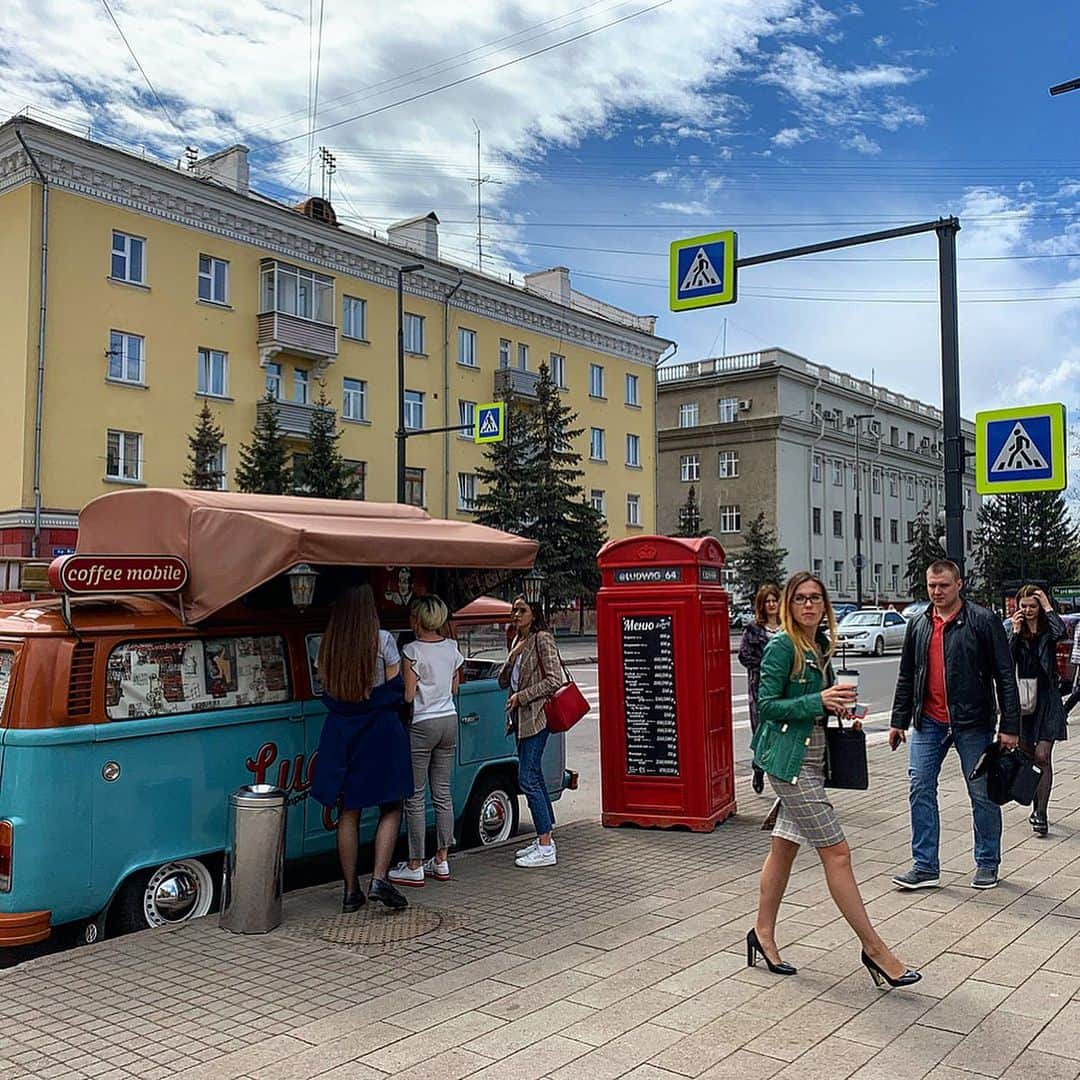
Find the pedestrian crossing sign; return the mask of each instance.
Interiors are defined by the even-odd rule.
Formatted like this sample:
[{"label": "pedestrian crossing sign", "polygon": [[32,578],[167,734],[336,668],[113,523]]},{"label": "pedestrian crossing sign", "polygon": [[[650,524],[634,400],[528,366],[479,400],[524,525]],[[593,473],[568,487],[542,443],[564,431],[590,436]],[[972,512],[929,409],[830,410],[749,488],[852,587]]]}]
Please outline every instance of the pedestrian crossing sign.
[{"label": "pedestrian crossing sign", "polygon": [[474,428],[474,442],[478,444],[490,443],[503,441],[505,437],[505,402],[496,402],[477,406],[475,415]]},{"label": "pedestrian crossing sign", "polygon": [[670,248],[670,310],[677,311],[733,303],[736,299],[736,260],[737,238],[735,232],[730,230],[674,241]]},{"label": "pedestrian crossing sign", "polygon": [[976,490],[984,495],[1041,491],[1061,491],[1067,486],[1065,405],[1059,403],[979,412],[976,416]]}]

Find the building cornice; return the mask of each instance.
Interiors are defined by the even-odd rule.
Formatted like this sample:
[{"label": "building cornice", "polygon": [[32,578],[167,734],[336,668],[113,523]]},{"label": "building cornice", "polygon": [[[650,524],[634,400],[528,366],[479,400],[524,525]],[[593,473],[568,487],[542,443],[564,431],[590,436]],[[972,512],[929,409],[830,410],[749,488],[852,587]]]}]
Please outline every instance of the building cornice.
[{"label": "building cornice", "polygon": [[[396,289],[398,267],[415,259],[414,252],[311,220],[280,206],[235,192],[220,185],[32,121],[19,120],[0,127],[0,194],[36,179],[28,159],[14,137],[14,126],[20,124],[51,184],[80,195],[325,269],[347,275],[386,289]],[[460,280],[464,283],[449,302],[453,308],[654,368],[672,342],[565,306],[461,268],[428,260],[428,270],[405,277],[405,291],[442,304]]]},{"label": "building cornice", "polygon": [[[78,511],[67,512],[61,511],[46,511],[42,513],[41,524],[43,528],[66,529],[74,529],[78,527]],[[14,509],[0,512],[0,529],[23,528],[34,528],[34,514],[32,510]]]}]

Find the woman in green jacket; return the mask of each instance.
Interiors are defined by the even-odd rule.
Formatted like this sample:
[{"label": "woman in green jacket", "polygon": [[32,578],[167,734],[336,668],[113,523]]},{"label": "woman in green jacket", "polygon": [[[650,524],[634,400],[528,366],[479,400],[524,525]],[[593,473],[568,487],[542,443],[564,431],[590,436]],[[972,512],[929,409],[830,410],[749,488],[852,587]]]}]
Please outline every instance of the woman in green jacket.
[{"label": "woman in green jacket", "polygon": [[[784,590],[780,616],[783,629],[768,642],[762,661],[758,702],[759,725],[751,744],[755,764],[766,772],[778,799],[770,849],[761,874],[757,920],[747,936],[747,955],[749,967],[762,955],[771,973],[794,975],[797,969],[781,961],[775,940],[776,919],[800,844],[810,843],[818,850],[832,898],[862,944],[861,959],[877,985],[908,986],[920,980],[920,974],[907,968],[889,949],[869,921],[852,869],[850,849],[824,787],[825,723],[829,712],[846,717],[855,701],[854,687],[835,685],[831,663],[831,641],[836,641],[836,622],[823,581],[804,570],[791,576]],[[830,630],[829,637],[822,630],[823,619]]]}]

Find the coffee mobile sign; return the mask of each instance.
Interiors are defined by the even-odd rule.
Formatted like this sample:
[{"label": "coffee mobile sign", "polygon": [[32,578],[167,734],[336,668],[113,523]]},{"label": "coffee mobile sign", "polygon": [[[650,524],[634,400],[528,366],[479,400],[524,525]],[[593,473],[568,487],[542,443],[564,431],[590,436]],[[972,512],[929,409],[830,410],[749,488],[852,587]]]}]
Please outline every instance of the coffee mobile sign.
[{"label": "coffee mobile sign", "polygon": [[75,554],[56,559],[49,565],[49,582],[56,591],[70,595],[92,595],[108,593],[172,593],[181,591],[188,582],[189,572],[185,561],[177,556],[107,555],[85,555]]}]

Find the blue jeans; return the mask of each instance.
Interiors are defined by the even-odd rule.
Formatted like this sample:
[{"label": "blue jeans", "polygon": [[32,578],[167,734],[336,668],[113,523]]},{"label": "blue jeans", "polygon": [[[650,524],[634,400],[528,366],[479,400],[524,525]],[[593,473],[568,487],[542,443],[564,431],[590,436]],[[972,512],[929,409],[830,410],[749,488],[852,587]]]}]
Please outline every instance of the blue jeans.
[{"label": "blue jeans", "polygon": [[518,785],[527,802],[537,835],[542,836],[551,832],[554,822],[554,812],[543,775],[542,760],[549,733],[546,727],[535,735],[518,740]]},{"label": "blue jeans", "polygon": [[[910,732],[909,770],[913,865],[918,871],[939,874],[940,823],[937,790],[939,773],[948,749],[949,726],[924,716],[920,728]],[[977,868],[997,871],[1001,857],[1002,809],[988,797],[985,776],[973,782],[967,779],[982,753],[996,738],[992,729],[961,729],[952,733],[967,785],[974,818],[974,855]]]}]

